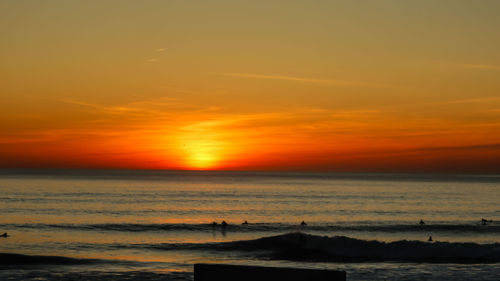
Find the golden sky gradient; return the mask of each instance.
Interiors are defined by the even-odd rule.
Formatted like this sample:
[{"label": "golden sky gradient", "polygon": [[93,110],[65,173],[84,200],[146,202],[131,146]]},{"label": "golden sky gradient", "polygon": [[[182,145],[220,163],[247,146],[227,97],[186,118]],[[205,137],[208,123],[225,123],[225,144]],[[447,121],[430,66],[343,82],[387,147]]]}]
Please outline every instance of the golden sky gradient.
[{"label": "golden sky gradient", "polygon": [[272,1],[70,1],[0,0],[0,168],[30,167],[262,170],[279,170],[437,172],[500,172],[500,1]]}]

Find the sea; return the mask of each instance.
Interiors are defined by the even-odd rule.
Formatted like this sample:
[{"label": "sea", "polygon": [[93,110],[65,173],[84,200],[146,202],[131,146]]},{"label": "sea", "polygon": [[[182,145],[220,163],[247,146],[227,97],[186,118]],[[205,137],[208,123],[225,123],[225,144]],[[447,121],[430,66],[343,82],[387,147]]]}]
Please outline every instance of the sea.
[{"label": "sea", "polygon": [[5,169],[0,171],[0,234],[7,233],[7,237],[0,237],[0,280],[193,280],[193,266],[196,262],[340,270],[347,271],[347,280],[500,280],[500,175],[349,173],[241,172],[197,171]]}]

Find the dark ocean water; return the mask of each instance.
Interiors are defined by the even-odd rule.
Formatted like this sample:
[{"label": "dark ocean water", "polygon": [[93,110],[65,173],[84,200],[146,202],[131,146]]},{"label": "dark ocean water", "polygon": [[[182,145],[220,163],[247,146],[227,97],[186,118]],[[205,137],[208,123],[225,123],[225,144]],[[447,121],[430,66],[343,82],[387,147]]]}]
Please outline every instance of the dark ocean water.
[{"label": "dark ocean water", "polygon": [[[7,232],[9,237],[0,237],[0,280],[192,280],[193,263],[208,262],[347,270],[348,280],[500,280],[500,176],[484,175],[350,174],[302,173],[212,172],[34,170],[0,170],[0,233]],[[223,219],[229,224],[224,227],[220,224]]]}]

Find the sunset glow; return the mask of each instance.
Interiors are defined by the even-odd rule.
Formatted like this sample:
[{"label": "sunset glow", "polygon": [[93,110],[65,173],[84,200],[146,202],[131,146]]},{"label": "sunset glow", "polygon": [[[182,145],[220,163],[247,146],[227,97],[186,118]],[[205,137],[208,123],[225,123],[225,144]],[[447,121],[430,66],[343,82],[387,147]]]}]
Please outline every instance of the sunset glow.
[{"label": "sunset glow", "polygon": [[2,34],[0,74],[0,127],[0,167],[132,168],[136,169],[390,171],[500,172],[500,49],[498,3],[479,5],[466,1],[458,1],[451,8],[444,2],[385,1],[381,4],[365,3],[363,9],[350,1],[314,3],[296,2],[285,5],[278,1],[255,1],[247,2],[217,1],[190,5],[182,1],[163,1],[151,6],[137,2],[33,1],[27,6],[12,0],[0,3],[0,30]]}]

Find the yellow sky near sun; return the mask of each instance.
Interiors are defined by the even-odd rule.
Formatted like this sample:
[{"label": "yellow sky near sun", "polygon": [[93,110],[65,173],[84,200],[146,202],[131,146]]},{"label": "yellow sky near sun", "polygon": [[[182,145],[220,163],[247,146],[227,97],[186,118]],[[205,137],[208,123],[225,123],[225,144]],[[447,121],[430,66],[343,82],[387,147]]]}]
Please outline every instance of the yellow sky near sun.
[{"label": "yellow sky near sun", "polygon": [[73,167],[108,168],[209,169],[380,171],[500,171],[500,19],[497,15],[500,5],[497,1],[192,1],[51,1],[0,1],[0,130],[0,167]]}]

